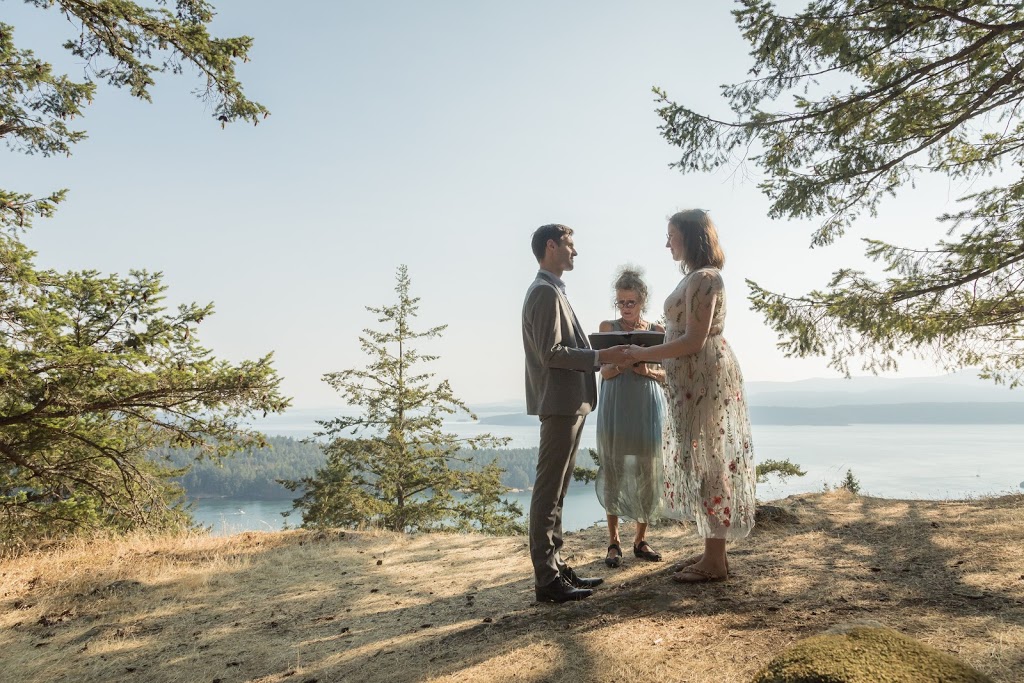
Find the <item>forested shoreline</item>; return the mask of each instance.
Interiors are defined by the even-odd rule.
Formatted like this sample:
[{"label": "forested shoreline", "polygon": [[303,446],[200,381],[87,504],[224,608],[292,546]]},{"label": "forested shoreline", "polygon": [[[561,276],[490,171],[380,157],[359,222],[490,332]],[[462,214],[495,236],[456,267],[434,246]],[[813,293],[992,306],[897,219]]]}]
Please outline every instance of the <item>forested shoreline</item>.
[{"label": "forested shoreline", "polygon": [[295,479],[311,474],[324,463],[324,456],[318,445],[287,437],[267,436],[268,448],[251,448],[218,460],[205,459],[197,460],[201,454],[199,448],[160,448],[151,453],[151,458],[164,465],[179,469],[188,468],[186,473],[173,480],[182,485],[189,497],[218,497],[264,499],[287,499],[295,496],[277,482],[278,479]]},{"label": "forested shoreline", "polygon": [[[319,444],[282,436],[267,436],[268,448],[249,449],[218,461],[196,460],[200,453],[199,449],[160,448],[150,453],[153,460],[178,469],[189,468],[185,474],[174,479],[183,486],[189,498],[219,497],[267,500],[292,499],[297,496],[277,482],[281,479],[296,480],[313,475],[316,469],[324,466],[325,458]],[[513,489],[525,489],[533,485],[537,448],[514,448],[510,449],[480,449],[471,453],[474,466],[488,464],[494,459],[503,471],[501,478],[502,484]]]}]

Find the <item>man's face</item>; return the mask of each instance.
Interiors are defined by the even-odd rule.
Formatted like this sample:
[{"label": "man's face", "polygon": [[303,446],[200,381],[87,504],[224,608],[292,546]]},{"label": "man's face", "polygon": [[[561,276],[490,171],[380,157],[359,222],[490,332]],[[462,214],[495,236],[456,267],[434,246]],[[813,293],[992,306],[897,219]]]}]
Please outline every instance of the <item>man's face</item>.
[{"label": "man's face", "polygon": [[569,271],[573,270],[574,264],[573,260],[577,253],[574,247],[573,239],[571,235],[562,235],[560,240],[557,244],[554,240],[549,240],[548,244],[549,252],[552,256],[553,260],[553,264],[563,271]]}]

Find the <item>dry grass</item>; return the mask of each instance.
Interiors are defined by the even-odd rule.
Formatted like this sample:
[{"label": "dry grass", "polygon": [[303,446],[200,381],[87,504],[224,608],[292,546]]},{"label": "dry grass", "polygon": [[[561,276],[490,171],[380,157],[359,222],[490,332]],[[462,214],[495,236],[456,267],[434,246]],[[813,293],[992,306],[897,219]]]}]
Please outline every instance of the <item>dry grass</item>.
[{"label": "dry grass", "polygon": [[[597,528],[571,535],[566,546],[581,574],[604,574],[609,581],[588,601],[560,606],[535,605],[525,539],[446,535],[403,536],[383,533],[245,533],[227,538],[195,537],[96,541],[0,562],[0,669],[17,681],[273,682],[348,681],[620,681],[746,681],[776,653],[794,641],[842,622],[872,618],[958,657],[997,680],[1008,683],[1024,680],[1024,496],[961,502],[882,500],[837,493],[796,496],[779,504],[793,514],[762,525],[749,538],[731,547],[732,578],[726,583],[684,587],[668,581],[668,564],[642,564],[629,557],[621,570],[603,568],[604,530]],[[696,550],[699,543],[684,526],[654,528],[651,541],[671,559]]]}]

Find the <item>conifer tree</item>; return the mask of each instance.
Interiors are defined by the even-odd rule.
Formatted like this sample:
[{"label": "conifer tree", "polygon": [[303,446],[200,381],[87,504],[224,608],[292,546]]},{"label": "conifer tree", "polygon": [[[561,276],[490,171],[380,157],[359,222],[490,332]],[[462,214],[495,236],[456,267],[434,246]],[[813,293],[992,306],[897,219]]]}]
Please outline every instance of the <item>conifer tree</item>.
[{"label": "conifer tree", "polygon": [[[254,412],[277,412],[287,407],[270,356],[234,364],[219,360],[198,342],[197,328],[213,311],[212,305],[186,305],[167,311],[160,275],[134,270],[128,276],[104,275],[94,271],[64,273],[35,268],[33,254],[19,239],[35,218],[51,216],[67,193],[62,189],[40,199],[12,188],[0,188],[0,545],[12,546],[90,528],[127,529],[180,524],[187,518],[175,503],[181,490],[168,479],[181,471],[146,458],[149,451],[163,445],[194,447],[205,456],[218,457],[265,441],[245,426],[245,418]],[[246,98],[234,74],[234,63],[245,59],[252,42],[248,37],[220,39],[208,35],[213,7],[202,0],[177,0],[174,13],[164,7],[149,8],[124,0],[26,0],[42,9],[56,9],[80,31],[65,47],[82,60],[85,76],[81,82],[53,72],[51,65],[14,44],[14,28],[0,22],[0,136],[11,151],[40,155],[69,154],[86,133],[69,127],[95,96],[97,79],[147,100],[157,72],[179,73],[188,65],[202,74],[204,86],[199,92],[220,122],[261,120],[267,110]]]},{"label": "conifer tree", "polygon": [[751,79],[723,88],[735,118],[725,121],[671,101],[668,94],[656,88],[663,137],[683,151],[675,166],[683,172],[704,171],[747,159],[766,173],[760,188],[772,202],[769,216],[820,219],[813,246],[831,244],[864,215],[874,216],[883,198],[912,188],[915,180],[930,174],[950,178],[970,190],[961,198],[962,210],[934,217],[948,226],[948,237],[927,248],[866,238],[866,256],[883,264],[887,275],[878,281],[851,267],[836,272],[826,288],[790,297],[749,282],[753,306],[780,335],[780,345],[790,356],[828,355],[832,366],[847,373],[854,358],[873,371],[895,368],[898,355],[905,350],[934,358],[948,369],[979,367],[982,375],[1016,387],[1024,376],[1024,134],[1024,4],[975,0],[815,0],[793,15],[784,15],[769,0],[741,0],[734,14],[754,59]]},{"label": "conifer tree", "polygon": [[[147,7],[131,0],[24,0],[44,10],[60,13],[77,31],[78,35],[62,46],[82,62],[82,80],[75,80],[64,74],[55,73],[51,65],[30,50],[16,48],[14,26],[0,22],[0,136],[10,150],[46,156],[71,154],[73,145],[87,137],[85,132],[74,128],[72,122],[81,118],[97,94],[97,80],[129,91],[132,96],[149,102],[157,74],[190,71],[200,75],[203,83],[195,94],[210,106],[212,116],[222,125],[241,120],[256,124],[270,113],[264,106],[247,98],[235,73],[236,63],[246,61],[254,40],[247,36],[220,38],[209,35],[209,25],[214,17],[214,7],[204,0],[175,0],[174,11],[166,8],[167,0],[156,0],[158,7]],[[57,204],[66,199],[67,190],[58,190],[39,198],[15,189],[0,187],[0,228],[27,228],[35,217],[52,216]]]},{"label": "conifer tree", "polygon": [[294,491],[303,491],[292,507],[301,511],[305,528],[374,526],[396,531],[477,530],[493,533],[522,532],[520,507],[501,498],[508,489],[500,483],[501,469],[493,462],[476,469],[471,456],[473,450],[501,445],[508,441],[488,434],[464,439],[444,430],[443,418],[459,413],[473,414],[454,394],[447,380],[432,384],[433,374],[420,368],[438,357],[417,352],[414,342],[440,337],[447,325],[416,331],[413,327],[420,298],[410,296],[410,280],[406,266],[397,268],[396,303],[381,307],[367,307],[387,329],[381,330],[365,329],[360,337],[361,347],[370,360],[366,367],[327,374],[324,378],[360,414],[319,422],[324,429],[316,435],[329,439],[324,446],[327,463],[311,477],[281,483]]}]

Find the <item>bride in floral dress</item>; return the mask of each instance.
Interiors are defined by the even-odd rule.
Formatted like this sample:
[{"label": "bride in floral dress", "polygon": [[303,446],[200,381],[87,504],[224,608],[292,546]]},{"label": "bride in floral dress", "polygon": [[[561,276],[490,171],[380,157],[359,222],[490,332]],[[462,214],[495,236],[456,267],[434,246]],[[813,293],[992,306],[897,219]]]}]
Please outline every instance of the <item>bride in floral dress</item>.
[{"label": "bride in floral dress", "polygon": [[647,348],[632,346],[629,353],[636,361],[662,361],[666,374],[667,409],[664,456],[664,516],[696,521],[698,534],[705,539],[705,551],[682,562],[672,579],[687,584],[728,578],[727,540],[745,537],[754,526],[755,502],[755,471],[751,431],[741,371],[730,346],[722,335],[726,311],[724,285],[720,271],[725,262],[714,225],[706,211],[693,210],[676,213],[669,220],[667,245],[674,260],[681,262],[686,275],[665,302],[666,335],[664,344]]}]

